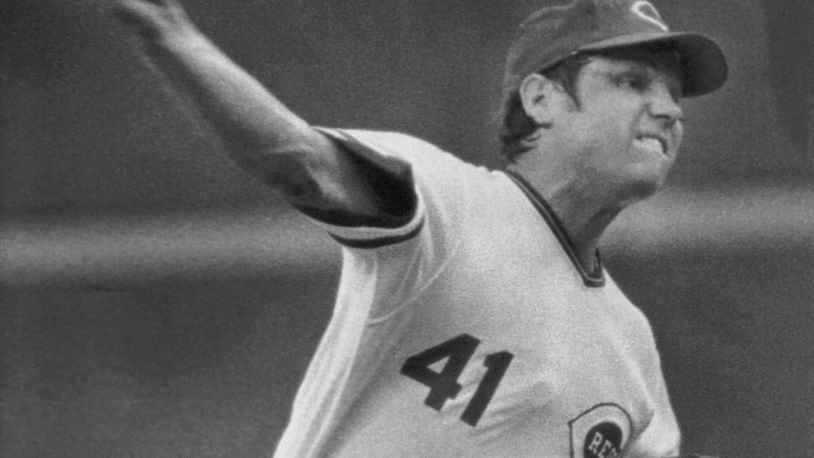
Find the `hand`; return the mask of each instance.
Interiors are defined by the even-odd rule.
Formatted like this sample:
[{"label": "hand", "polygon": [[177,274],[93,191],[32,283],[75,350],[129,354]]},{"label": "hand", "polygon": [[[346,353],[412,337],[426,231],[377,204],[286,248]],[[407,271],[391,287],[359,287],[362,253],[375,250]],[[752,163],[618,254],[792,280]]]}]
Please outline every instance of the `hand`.
[{"label": "hand", "polygon": [[115,0],[113,7],[113,13],[123,24],[135,32],[148,42],[166,41],[176,37],[198,35],[197,30],[178,0]]}]

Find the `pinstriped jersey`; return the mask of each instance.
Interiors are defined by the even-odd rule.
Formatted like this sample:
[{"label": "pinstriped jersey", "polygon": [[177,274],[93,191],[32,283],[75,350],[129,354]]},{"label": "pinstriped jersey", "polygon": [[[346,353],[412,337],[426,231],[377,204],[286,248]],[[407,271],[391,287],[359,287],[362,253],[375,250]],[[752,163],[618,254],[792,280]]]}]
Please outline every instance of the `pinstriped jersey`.
[{"label": "pinstriped jersey", "polygon": [[669,456],[678,454],[679,432],[661,371],[659,358],[649,323],[601,267],[587,273],[576,260],[568,236],[547,204],[521,177],[470,165],[416,138],[396,133],[324,130],[350,150],[370,161],[397,161],[410,169],[417,202],[409,220],[394,228],[343,226],[317,220],[344,247],[342,272],[333,315],[296,396],[289,425],[279,443],[275,457],[340,456],[493,457],[553,457]]}]

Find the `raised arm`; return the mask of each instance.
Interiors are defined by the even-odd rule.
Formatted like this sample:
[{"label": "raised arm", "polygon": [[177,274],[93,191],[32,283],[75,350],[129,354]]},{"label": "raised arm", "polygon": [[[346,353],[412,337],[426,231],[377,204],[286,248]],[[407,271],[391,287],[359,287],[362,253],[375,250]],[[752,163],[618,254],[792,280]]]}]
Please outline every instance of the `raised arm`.
[{"label": "raised arm", "polygon": [[382,189],[374,189],[370,179],[370,164],[361,164],[358,158],[316,130],[287,108],[255,79],[231,60],[197,29],[177,0],[115,0],[114,9],[116,17],[132,31],[138,39],[146,56],[165,77],[169,87],[191,100],[213,134],[217,136],[238,165],[283,195],[291,204],[302,209],[314,209],[357,216],[366,219],[388,213],[390,204],[387,198],[382,198]]}]

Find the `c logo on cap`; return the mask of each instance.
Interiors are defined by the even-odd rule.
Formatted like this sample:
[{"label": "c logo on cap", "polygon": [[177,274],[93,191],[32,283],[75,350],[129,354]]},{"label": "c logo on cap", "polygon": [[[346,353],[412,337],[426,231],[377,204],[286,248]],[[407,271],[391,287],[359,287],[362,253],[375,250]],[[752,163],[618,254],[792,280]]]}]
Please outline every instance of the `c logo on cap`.
[{"label": "c logo on cap", "polygon": [[631,8],[632,12],[644,20],[660,28],[665,32],[669,30],[667,26],[663,21],[660,15],[653,5],[647,1],[643,0],[639,0],[634,2]]}]

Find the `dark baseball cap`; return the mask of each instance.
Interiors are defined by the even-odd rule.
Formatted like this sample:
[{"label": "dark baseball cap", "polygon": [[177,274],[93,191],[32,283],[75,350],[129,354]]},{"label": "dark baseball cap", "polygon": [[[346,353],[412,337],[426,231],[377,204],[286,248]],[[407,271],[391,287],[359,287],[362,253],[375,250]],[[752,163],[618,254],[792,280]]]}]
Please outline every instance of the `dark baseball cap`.
[{"label": "dark baseball cap", "polygon": [[677,52],[680,58],[684,97],[700,96],[716,90],[722,86],[727,77],[727,65],[725,56],[719,46],[711,39],[699,33],[671,31],[654,6],[646,0],[575,0],[571,4],[540,9],[522,23],[508,54],[503,87],[507,93],[517,89],[524,78],[530,74],[544,71],[566,59],[579,53],[641,46],[660,43],[667,44]]}]

